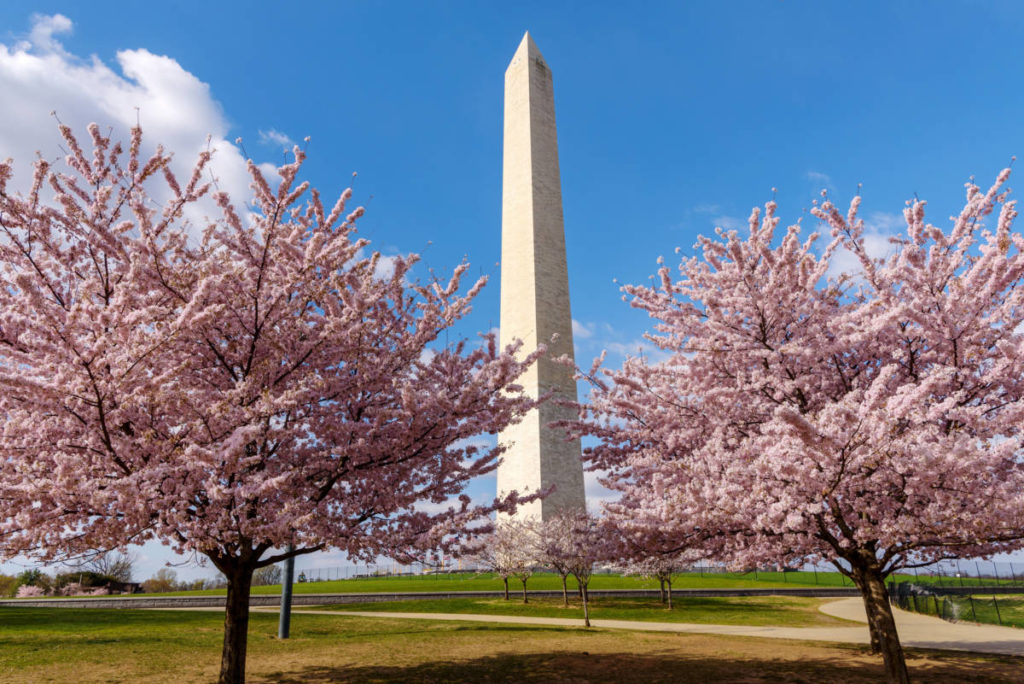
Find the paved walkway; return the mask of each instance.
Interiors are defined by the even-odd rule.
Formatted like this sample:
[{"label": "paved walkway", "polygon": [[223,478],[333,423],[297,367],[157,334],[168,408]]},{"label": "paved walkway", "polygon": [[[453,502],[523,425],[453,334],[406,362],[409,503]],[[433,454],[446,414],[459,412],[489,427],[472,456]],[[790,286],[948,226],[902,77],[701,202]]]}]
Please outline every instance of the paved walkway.
[{"label": "paved walkway", "polygon": [[[654,622],[592,619],[592,627],[599,628],[684,633],[694,633],[867,644],[869,640],[863,603],[859,598],[847,598],[825,604],[819,608],[823,613],[861,625],[822,627],[781,627]],[[1007,627],[947,622],[937,618],[894,609],[898,630],[904,646],[1024,656],[1024,630]],[[503,623],[575,627],[583,627],[583,619],[464,614],[358,611],[292,610],[297,614],[323,614],[389,618]],[[252,610],[276,613],[276,609],[259,607]]]}]

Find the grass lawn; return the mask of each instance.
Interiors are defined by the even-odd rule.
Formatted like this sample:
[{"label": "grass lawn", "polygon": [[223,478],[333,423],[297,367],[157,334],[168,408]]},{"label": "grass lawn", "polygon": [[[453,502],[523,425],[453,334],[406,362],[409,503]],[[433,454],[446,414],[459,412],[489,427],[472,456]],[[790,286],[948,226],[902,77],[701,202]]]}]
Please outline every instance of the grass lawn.
[{"label": "grass lawn", "polygon": [[1024,595],[1011,595],[1001,594],[996,596],[986,595],[974,595],[969,598],[965,596],[951,596],[945,597],[947,601],[952,601],[956,606],[957,613],[961,620],[1024,628]]},{"label": "grass lawn", "polygon": [[[293,590],[297,593],[431,592],[450,591],[496,591],[502,589],[502,582],[497,576],[487,573],[455,572],[444,574],[365,577],[296,583]],[[744,573],[680,573],[674,577],[673,587],[677,589],[731,589],[805,587],[853,587],[851,581],[837,572],[751,572]],[[616,574],[595,574],[591,583],[591,589],[658,589],[658,581],[632,576],[623,576]],[[537,573],[528,583],[530,589],[561,589],[560,578],[552,573]],[[953,580],[909,575],[895,575],[891,581],[912,581],[950,585]],[[201,590],[152,595],[224,595],[226,590]],[[252,587],[252,594],[280,594],[280,585]],[[955,581],[968,586],[979,581],[975,577]],[[982,580],[983,584],[1004,584],[1008,581]],[[569,577],[569,586],[575,589],[575,580]],[[516,581],[512,578],[510,588],[516,587]]]},{"label": "grass lawn", "polygon": [[[449,574],[412,576],[372,577],[298,583],[294,584],[294,593],[362,593],[387,592],[500,591],[503,587],[501,579],[490,573],[453,573]],[[673,583],[673,588],[736,588],[773,588],[791,586],[814,586],[813,573],[785,573],[786,581],[782,580],[783,572],[771,573],[758,573],[757,580],[752,573],[680,574]],[[658,581],[614,574],[599,574],[592,577],[590,589],[658,589]],[[528,588],[561,590],[561,581],[557,575],[550,573],[538,573],[528,581]],[[151,595],[157,596],[188,595],[224,595],[226,590],[202,590]],[[252,594],[280,594],[281,585],[253,586]],[[574,590],[577,583],[571,576],[567,583]],[[510,578],[510,589],[514,590],[518,583]],[[839,586],[839,582],[823,583],[827,586]]]},{"label": "grass lawn", "polygon": [[[610,619],[707,624],[801,626],[849,626],[856,624],[821,613],[817,606],[833,599],[775,596],[767,597],[703,598],[697,597],[675,598],[671,612],[655,597],[626,598],[591,596],[590,615],[592,619]],[[462,613],[547,617],[582,618],[582,604],[576,596],[570,597],[570,606],[565,608],[560,597],[531,597],[528,604],[523,603],[520,596],[513,596],[509,601],[491,598],[465,598],[438,600],[415,600],[366,604],[348,604],[316,607],[314,609],[387,612]]]},{"label": "grass lawn", "polygon": [[[461,681],[518,682],[766,682],[875,682],[883,678],[880,660],[867,654],[863,648],[765,639],[465,623],[444,623],[322,615],[294,615],[292,640],[276,640],[276,615],[256,613],[252,616],[248,669],[249,682],[438,682]],[[217,612],[0,608],[0,682],[201,682],[214,680],[218,670],[223,617]],[[919,682],[1018,682],[1024,659],[910,650],[911,675]]]}]

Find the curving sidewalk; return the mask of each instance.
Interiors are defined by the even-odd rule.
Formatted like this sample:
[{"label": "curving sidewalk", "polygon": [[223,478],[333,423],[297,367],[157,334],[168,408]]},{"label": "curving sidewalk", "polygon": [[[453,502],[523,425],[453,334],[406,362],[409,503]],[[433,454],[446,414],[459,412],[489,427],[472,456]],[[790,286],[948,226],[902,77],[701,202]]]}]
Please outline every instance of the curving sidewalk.
[{"label": "curving sidewalk", "polygon": [[[828,615],[860,624],[847,627],[783,627],[674,623],[592,619],[591,624],[595,628],[684,633],[694,633],[867,644],[869,640],[863,603],[860,598],[848,598],[821,605],[820,610]],[[1024,630],[1007,627],[946,622],[940,619],[894,609],[897,625],[903,646],[956,650],[1007,655],[1024,656]],[[296,614],[322,614],[370,617],[558,626],[583,628],[583,619],[467,614],[351,611],[294,610]],[[277,613],[276,609],[259,607],[252,610]]]},{"label": "curving sidewalk", "polygon": [[[939,618],[901,610],[894,607],[893,610],[901,640],[904,646],[939,649],[959,650],[999,654],[1024,656],[1024,630],[1010,627],[962,622],[952,623]],[[822,605],[819,610],[835,617],[867,623],[862,599],[847,598]]]}]

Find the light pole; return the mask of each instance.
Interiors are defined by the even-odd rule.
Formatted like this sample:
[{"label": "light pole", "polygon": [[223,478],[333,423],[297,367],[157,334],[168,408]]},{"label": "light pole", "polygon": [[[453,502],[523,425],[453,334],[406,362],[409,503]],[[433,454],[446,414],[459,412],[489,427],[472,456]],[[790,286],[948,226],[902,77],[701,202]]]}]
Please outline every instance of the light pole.
[{"label": "light pole", "polygon": [[[292,589],[294,573],[294,565],[295,561],[294,556],[290,556],[284,562],[284,570],[282,580],[282,588],[278,636],[279,639],[285,639],[289,638],[290,625],[290,616],[292,596]],[[294,545],[289,545],[287,548],[288,553],[294,552]]]}]

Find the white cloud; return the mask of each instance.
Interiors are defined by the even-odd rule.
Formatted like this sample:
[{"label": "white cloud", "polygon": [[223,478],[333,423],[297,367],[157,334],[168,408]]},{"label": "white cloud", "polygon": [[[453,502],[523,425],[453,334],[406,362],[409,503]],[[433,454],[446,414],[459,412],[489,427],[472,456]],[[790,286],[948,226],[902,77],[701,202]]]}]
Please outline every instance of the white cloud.
[{"label": "white cloud", "polygon": [[834,191],[832,180],[828,174],[812,170],[805,173],[807,179],[809,180],[820,189],[826,189],[830,191]]},{"label": "white cloud", "polygon": [[394,275],[396,261],[401,257],[395,256],[389,256],[381,255],[378,260],[375,267],[374,278],[384,281],[390,280]]},{"label": "white cloud", "polygon": [[[864,218],[865,227],[863,235],[865,250],[872,259],[882,259],[892,254],[894,247],[889,239],[902,232],[906,225],[903,215],[884,212],[873,212]],[[859,259],[850,251],[841,247],[834,254],[828,268],[827,277],[833,279],[844,273],[853,274],[856,278],[863,272]]]},{"label": "white cloud", "polygon": [[282,148],[286,150],[291,150],[295,143],[289,136],[274,129],[265,130],[259,130],[259,143]]},{"label": "white cloud", "polygon": [[617,500],[621,496],[619,492],[612,491],[602,486],[598,480],[606,474],[604,472],[594,471],[584,471],[584,484],[588,511],[593,514],[600,514],[602,511],[602,504]]},{"label": "white cloud", "polygon": [[[158,143],[175,154],[172,169],[186,180],[198,154],[209,145],[215,152],[210,168],[221,189],[228,191],[239,206],[249,195],[245,162],[238,148],[227,140],[229,126],[219,104],[212,97],[209,86],[170,57],[154,54],[145,49],[123,50],[116,52],[116,69],[94,56],[86,58],[69,54],[55,36],[72,31],[72,21],[63,15],[33,15],[27,38],[11,45],[0,43],[0,137],[0,159],[10,157],[15,160],[15,189],[27,188],[37,151],[48,161],[63,158],[62,141],[50,114],[51,110],[81,138],[86,138],[85,126],[91,122],[99,123],[101,130],[126,143],[130,129],[139,119],[144,130],[144,154],[152,151]],[[162,200],[159,183],[150,188],[158,201]],[[203,209],[214,214],[210,204]]]},{"label": "white cloud", "polygon": [[668,354],[645,338],[641,338],[627,342],[610,342],[606,343],[605,347],[609,353],[623,357],[630,356],[634,357],[639,356],[643,356],[653,362],[659,362],[669,357]]},{"label": "white cloud", "polygon": [[710,221],[714,227],[726,230],[738,230],[748,225],[747,220],[733,216],[724,213],[720,204],[705,203],[694,206],[691,211],[695,214],[707,217],[710,217]]},{"label": "white cloud", "polygon": [[66,54],[61,43],[52,37],[56,34],[72,33],[72,23],[69,18],[61,14],[56,14],[51,16],[35,14],[32,17],[32,25],[27,44],[36,46],[40,51]]},{"label": "white cloud", "polygon": [[572,319],[572,331],[574,338],[581,339],[590,338],[593,333],[593,329],[575,319]]}]

